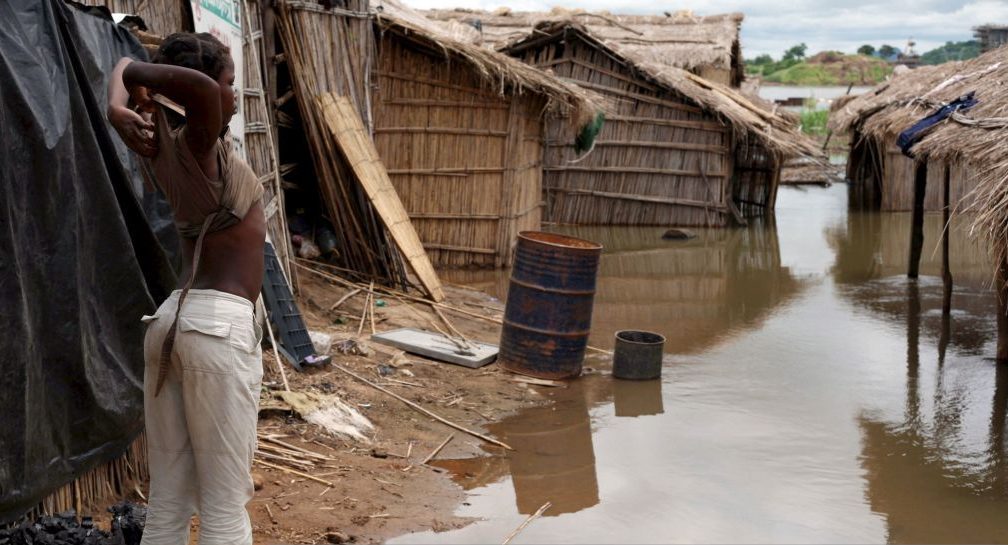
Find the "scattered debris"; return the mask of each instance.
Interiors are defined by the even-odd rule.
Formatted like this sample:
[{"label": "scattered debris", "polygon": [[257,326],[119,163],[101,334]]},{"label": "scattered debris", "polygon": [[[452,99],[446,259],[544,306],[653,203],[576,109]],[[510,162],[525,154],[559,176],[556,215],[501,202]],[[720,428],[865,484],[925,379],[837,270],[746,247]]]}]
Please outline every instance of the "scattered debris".
[{"label": "scattered debris", "polygon": [[329,530],[324,536],[327,543],[339,545],[340,544],[348,543],[353,541],[352,537],[342,532]]},{"label": "scattered debris", "polygon": [[402,328],[371,336],[373,341],[395,347],[408,352],[447,362],[472,368],[478,368],[488,364],[496,359],[498,347],[491,344],[472,341],[458,341],[444,333],[437,334],[413,328]]},{"label": "scattered debris", "polygon": [[373,430],[374,426],[367,418],[354,408],[342,401],[338,396],[311,392],[275,392],[274,396],[279,398],[285,402],[306,421],[322,428],[333,435],[346,437],[367,443],[371,440],[364,434]]},{"label": "scattered debris", "polygon": [[346,355],[354,355],[367,357],[372,355],[372,350],[359,340],[355,339],[346,339],[344,340],[335,342],[332,347],[341,354]]},{"label": "scattered debris", "polygon": [[511,378],[512,382],[549,387],[562,388],[568,388],[567,382],[551,380],[520,376],[515,376]]},{"label": "scattered debris", "polygon": [[309,330],[309,336],[313,345],[316,347],[316,354],[325,355],[329,353],[333,343],[332,335],[322,332]]}]

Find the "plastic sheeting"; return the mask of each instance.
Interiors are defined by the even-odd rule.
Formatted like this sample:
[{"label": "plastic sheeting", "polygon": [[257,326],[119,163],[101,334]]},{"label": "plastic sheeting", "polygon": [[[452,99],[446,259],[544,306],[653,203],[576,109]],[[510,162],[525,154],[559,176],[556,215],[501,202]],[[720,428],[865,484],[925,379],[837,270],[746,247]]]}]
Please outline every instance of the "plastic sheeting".
[{"label": "plastic sheeting", "polygon": [[127,151],[109,131],[105,117],[106,76],[121,56],[143,57],[143,50],[124,28],[64,4],[61,0],[5,0],[0,3],[0,291],[0,489],[0,523],[16,519],[51,492],[91,468],[119,456],[142,428],[143,332],[139,317],[165,298],[176,280],[153,224],[166,244],[172,244],[166,207],[155,195],[143,196],[142,185]]}]

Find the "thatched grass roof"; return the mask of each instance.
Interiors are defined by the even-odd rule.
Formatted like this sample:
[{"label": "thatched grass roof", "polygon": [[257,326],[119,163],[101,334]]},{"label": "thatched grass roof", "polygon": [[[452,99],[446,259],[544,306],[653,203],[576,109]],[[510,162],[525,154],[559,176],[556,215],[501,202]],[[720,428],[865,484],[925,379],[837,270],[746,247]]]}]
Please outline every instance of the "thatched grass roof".
[{"label": "thatched grass roof", "polygon": [[[547,26],[540,27],[544,35],[558,35],[569,30],[579,33],[582,38],[617,58],[623,59],[631,69],[644,79],[669,90],[719,117],[734,130],[737,136],[742,139],[752,138],[771,151],[785,157],[802,155],[817,157],[823,155],[816,143],[800,131],[795,116],[777,110],[775,106],[757,97],[747,95],[736,89],[704,79],[686,70],[663,63],[652,62],[645,58],[624,56],[612,49],[609,44],[591,34],[587,28],[573,20],[554,20]],[[522,41],[510,46],[514,48],[521,47]],[[537,39],[530,36],[527,41]]]},{"label": "thatched grass roof", "polygon": [[822,153],[813,141],[798,130],[796,119],[762,100],[721,84],[709,81],[688,72],[690,68],[703,65],[732,67],[732,48],[738,48],[738,31],[743,15],[734,14],[699,17],[683,12],[668,16],[615,16],[604,12],[590,13],[579,10],[554,9],[551,13],[513,12],[504,9],[493,13],[474,10],[427,10],[426,15],[447,26],[456,39],[504,50],[511,50],[531,41],[573,29],[612,54],[623,59],[643,77],[671,90],[702,107],[711,110],[734,128],[739,136],[755,138],[770,150],[785,156],[805,155],[818,156]]},{"label": "thatched grass roof", "polygon": [[480,74],[489,86],[497,88],[501,94],[527,92],[542,95],[548,99],[550,112],[569,118],[573,126],[580,127],[593,119],[602,106],[596,103],[592,95],[579,87],[565,82],[541,70],[521,62],[506,55],[460,39],[465,33],[461,23],[435,21],[395,0],[371,0],[371,6],[377,13],[376,18],[379,26],[387,30],[394,30],[435,50],[443,52],[446,56],[462,60]]},{"label": "thatched grass roof", "polygon": [[739,28],[744,16],[739,13],[697,17],[687,10],[655,16],[633,15],[616,15],[606,12],[593,12],[555,8],[549,12],[516,12],[505,8],[494,12],[460,9],[426,11],[428,16],[439,21],[461,23],[471,30],[459,29],[459,36],[495,49],[502,49],[537,33],[540,26],[561,21],[575,21],[585,26],[590,33],[607,43],[622,55],[635,57],[643,61],[667,64],[689,70],[707,66],[742,72],[743,68],[739,45]]},{"label": "thatched grass roof", "polygon": [[974,203],[967,209],[977,214],[973,229],[975,236],[987,239],[999,261],[1008,256],[1008,47],[1003,47],[986,53],[972,60],[919,68],[901,75],[837,109],[830,125],[837,131],[859,126],[864,134],[892,140],[903,130],[938,107],[972,91],[979,102],[976,106],[942,123],[927,135],[911,150],[917,158],[967,164],[975,178],[975,190],[963,200]]}]

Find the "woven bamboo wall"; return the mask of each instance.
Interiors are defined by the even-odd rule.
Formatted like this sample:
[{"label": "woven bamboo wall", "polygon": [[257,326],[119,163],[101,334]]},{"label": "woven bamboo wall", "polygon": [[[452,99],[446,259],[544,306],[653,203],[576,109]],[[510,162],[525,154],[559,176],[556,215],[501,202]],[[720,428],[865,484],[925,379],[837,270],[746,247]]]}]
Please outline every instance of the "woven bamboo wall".
[{"label": "woven bamboo wall", "polygon": [[245,0],[242,16],[244,75],[243,115],[245,124],[245,149],[249,165],[258,176],[264,187],[263,203],[269,233],[275,248],[277,256],[289,281],[295,283],[297,277],[293,273],[290,261],[292,254],[287,226],[283,194],[279,184],[277,152],[274,145],[274,124],[269,112],[269,99],[266,95],[264,71],[261,61],[264,54],[263,49],[260,6],[258,0]]},{"label": "woven bamboo wall", "polygon": [[576,81],[581,85],[616,100],[616,111],[609,115],[591,153],[578,161],[572,148],[559,137],[559,126],[550,125],[545,162],[546,218],[552,222],[590,224],[720,226],[726,223],[731,140],[729,129],[708,113],[640,78],[628,66],[569,32],[566,39],[552,41],[521,53],[525,62],[554,71],[558,76]]},{"label": "woven bamboo wall", "polygon": [[780,174],[781,162],[779,157],[771,153],[763,146],[755,142],[743,141],[737,145],[734,158],[733,176],[731,185],[732,199],[744,216],[756,216],[774,208]]},{"label": "woven bamboo wall", "polygon": [[[847,176],[852,182],[859,204],[870,208],[873,201],[878,203],[878,209],[882,211],[912,211],[915,170],[914,160],[903,155],[897,147],[867,137],[853,140],[848,162]],[[950,175],[950,202],[954,208],[963,209],[970,203],[965,199],[975,187],[975,181],[967,164],[953,163]],[[946,164],[942,162],[930,161],[928,167],[924,206],[927,212],[942,210],[943,188]]]},{"label": "woven bamboo wall", "polygon": [[191,18],[187,0],[75,0],[86,5],[95,5],[106,6],[114,13],[123,13],[136,15],[142,18],[152,33],[165,36],[174,32],[192,30]]},{"label": "woven bamboo wall", "polygon": [[542,110],[546,102],[533,94],[507,96],[487,87],[481,77],[464,62],[445,59],[444,54],[393,30],[385,30],[381,36],[378,60],[378,83],[374,98],[375,145],[433,263],[442,266],[508,266],[518,231],[538,228],[540,223]]}]

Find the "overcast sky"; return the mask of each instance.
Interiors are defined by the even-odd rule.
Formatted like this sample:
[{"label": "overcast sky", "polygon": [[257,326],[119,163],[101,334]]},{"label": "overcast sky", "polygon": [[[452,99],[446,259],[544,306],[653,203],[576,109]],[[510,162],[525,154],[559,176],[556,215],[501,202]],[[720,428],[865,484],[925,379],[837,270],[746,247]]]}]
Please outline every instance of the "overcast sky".
[{"label": "overcast sky", "polygon": [[862,44],[869,43],[877,47],[885,42],[903,50],[909,37],[914,37],[919,54],[949,41],[971,40],[973,26],[990,22],[1008,24],[1008,0],[894,0],[886,1],[852,0],[684,0],[673,2],[657,2],[653,0],[403,0],[409,5],[420,9],[461,7],[487,9],[506,6],[516,10],[546,11],[553,6],[594,10],[608,10],[614,13],[650,14],[687,9],[701,15],[739,11],[746,15],[741,29],[743,54],[747,59],[765,52],[777,57],[791,45],[802,42],[809,46],[809,54],[829,49],[853,52]]}]

